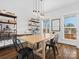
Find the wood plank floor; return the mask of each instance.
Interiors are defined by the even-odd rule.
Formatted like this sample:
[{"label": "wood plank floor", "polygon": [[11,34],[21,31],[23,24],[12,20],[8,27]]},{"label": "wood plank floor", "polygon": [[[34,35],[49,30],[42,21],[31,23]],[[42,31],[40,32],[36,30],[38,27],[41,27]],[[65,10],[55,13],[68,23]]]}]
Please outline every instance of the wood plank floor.
[{"label": "wood plank floor", "polygon": [[[57,55],[57,59],[79,59],[79,50],[75,47],[61,44],[58,44],[59,55]],[[0,59],[17,59],[15,58],[16,56],[16,52],[13,48],[10,48],[6,49],[0,50]],[[46,59],[54,59],[53,53],[52,49],[50,53],[48,49],[46,52]],[[40,57],[36,56],[35,55],[35,59],[42,59]],[[28,58],[31,59],[33,58]]]}]

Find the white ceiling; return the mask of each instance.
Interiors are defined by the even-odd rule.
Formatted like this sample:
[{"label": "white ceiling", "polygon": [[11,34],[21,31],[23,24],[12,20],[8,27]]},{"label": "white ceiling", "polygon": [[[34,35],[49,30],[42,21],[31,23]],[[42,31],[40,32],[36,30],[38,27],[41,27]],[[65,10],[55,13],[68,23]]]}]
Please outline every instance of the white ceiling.
[{"label": "white ceiling", "polygon": [[51,10],[55,10],[55,9],[63,7],[74,4],[74,3],[79,2],[79,0],[44,0],[44,11],[46,12]]}]

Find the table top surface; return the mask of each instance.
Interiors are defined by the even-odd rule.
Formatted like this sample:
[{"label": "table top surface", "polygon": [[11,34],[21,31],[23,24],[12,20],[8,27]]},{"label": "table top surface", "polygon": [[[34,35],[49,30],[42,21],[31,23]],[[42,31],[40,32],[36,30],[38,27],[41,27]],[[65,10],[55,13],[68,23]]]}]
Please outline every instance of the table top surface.
[{"label": "table top surface", "polygon": [[54,33],[53,35],[49,34],[45,34],[47,35],[34,35],[22,36],[17,37],[17,38],[30,43],[33,44],[43,41],[47,39],[52,38],[54,37]]}]

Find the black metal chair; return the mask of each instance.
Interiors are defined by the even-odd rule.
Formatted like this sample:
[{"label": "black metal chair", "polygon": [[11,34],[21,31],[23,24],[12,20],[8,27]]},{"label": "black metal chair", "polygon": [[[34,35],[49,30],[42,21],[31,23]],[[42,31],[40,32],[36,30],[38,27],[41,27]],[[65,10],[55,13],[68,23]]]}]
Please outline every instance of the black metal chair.
[{"label": "black metal chair", "polygon": [[50,48],[54,49],[53,50],[54,55],[55,59],[56,59],[56,51],[58,56],[58,53],[59,55],[57,47],[58,39],[58,35],[54,35],[56,36],[50,40],[49,43],[46,43],[46,49],[48,45],[50,51]]},{"label": "black metal chair", "polygon": [[0,35],[0,43],[2,43],[2,39],[3,40],[1,36],[1,32]]},{"label": "black metal chair", "polygon": [[1,36],[1,32],[0,35],[0,43],[2,41]]},{"label": "black metal chair", "polygon": [[17,55],[16,59],[23,59],[27,58],[28,59],[31,54],[33,55],[33,58],[31,59],[34,59],[34,56],[33,49],[32,49],[28,47],[23,47],[23,46],[20,40],[18,39],[13,39],[13,43],[15,48],[17,52]]}]

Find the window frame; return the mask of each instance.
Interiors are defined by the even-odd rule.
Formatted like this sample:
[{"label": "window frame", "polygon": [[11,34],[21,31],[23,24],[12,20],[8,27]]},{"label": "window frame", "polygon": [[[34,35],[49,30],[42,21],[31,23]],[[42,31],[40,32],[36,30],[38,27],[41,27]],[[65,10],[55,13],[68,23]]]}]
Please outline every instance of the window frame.
[{"label": "window frame", "polygon": [[[56,19],[52,19],[51,21],[51,31],[55,31],[60,31],[60,19],[58,18]],[[55,30],[53,28],[53,23],[52,22],[55,21],[58,20],[59,20],[59,27],[58,25],[59,29],[55,29]]]},{"label": "window frame", "polygon": [[[71,27],[73,26],[69,27],[65,27],[64,25],[64,37],[66,40],[76,40],[77,39],[77,27]],[[65,37],[66,32],[65,34],[65,28],[75,28],[76,29],[76,33],[74,34],[76,37],[75,39],[71,38],[72,39],[66,38]],[[64,23],[65,25],[65,18],[72,17],[78,17],[75,15],[71,15],[67,16],[64,16]],[[75,24],[76,26],[78,25],[76,24]],[[72,32],[72,34],[73,34],[73,33]]]}]

